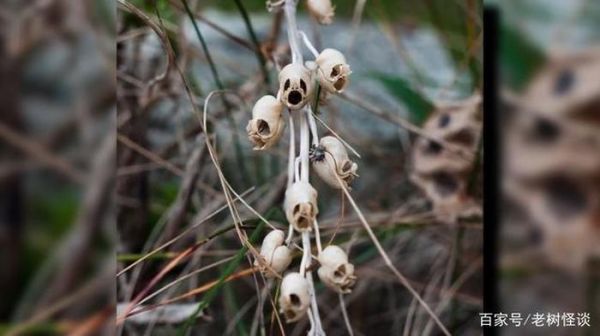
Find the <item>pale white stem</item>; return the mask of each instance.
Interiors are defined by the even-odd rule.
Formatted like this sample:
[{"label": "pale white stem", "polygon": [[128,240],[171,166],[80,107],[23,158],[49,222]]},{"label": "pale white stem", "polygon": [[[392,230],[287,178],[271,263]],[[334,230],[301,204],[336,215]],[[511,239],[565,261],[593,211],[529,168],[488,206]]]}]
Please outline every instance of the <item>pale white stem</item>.
[{"label": "pale white stem", "polygon": [[293,117],[292,113],[289,113],[289,119],[290,135],[289,146],[288,169],[288,176],[287,185],[288,189],[292,184],[293,182],[294,170],[295,146],[295,133],[294,126]]},{"label": "pale white stem", "polygon": [[311,259],[310,252],[310,240],[309,233],[307,232],[303,232],[302,235],[302,247],[303,253],[300,266],[300,274],[305,277],[306,272],[306,268],[310,266]]},{"label": "pale white stem", "polygon": [[340,304],[340,307],[344,320],[348,333],[349,336],[354,336],[354,335],[350,322],[347,312],[345,304],[342,293],[338,293],[339,300]]},{"label": "pale white stem", "polygon": [[314,284],[312,274],[312,272],[308,272],[306,277],[309,285],[309,289],[311,300],[311,312],[314,317],[313,326],[313,335],[318,336],[324,336],[326,335],[322,327],[320,315],[316,298],[316,292],[314,288]]},{"label": "pale white stem", "polygon": [[309,122],[310,130],[312,135],[312,139],[313,145],[318,146],[319,142],[319,139],[317,131],[316,123],[313,117],[313,114],[312,109],[309,105],[306,110],[307,117]]},{"label": "pale white stem", "polygon": [[[290,135],[289,144],[288,171],[287,188],[291,187],[294,177],[294,169],[295,147],[295,128],[293,120],[293,116],[292,113],[289,113],[289,121]],[[288,230],[288,235],[286,239],[286,245],[289,245],[293,237],[294,230],[292,225],[289,225]]]},{"label": "pale white stem", "polygon": [[299,31],[299,35],[301,36],[304,43],[307,48],[313,55],[316,59],[319,55],[319,53],[314,46],[310,41],[307,36],[303,31]]},{"label": "pale white stem", "polygon": [[288,228],[288,233],[287,237],[285,241],[285,244],[289,247],[293,238],[294,230],[293,226],[291,225],[289,225]]},{"label": "pale white stem", "polygon": [[305,182],[309,182],[309,128],[307,122],[307,116],[301,116],[300,143],[300,148],[301,168],[302,166],[301,173],[301,180]]},{"label": "pale white stem", "polygon": [[288,38],[292,55],[292,63],[303,63],[303,58],[298,42],[298,31],[296,21],[296,0],[286,0],[284,7],[285,17],[286,15]]},{"label": "pale white stem", "polygon": [[322,251],[321,239],[319,229],[318,222],[315,218],[314,222],[315,238],[315,239],[319,255]]},{"label": "pale white stem", "polygon": [[296,157],[295,160],[295,180],[297,181],[301,181],[300,176],[301,166],[300,168],[301,161],[301,157]]}]

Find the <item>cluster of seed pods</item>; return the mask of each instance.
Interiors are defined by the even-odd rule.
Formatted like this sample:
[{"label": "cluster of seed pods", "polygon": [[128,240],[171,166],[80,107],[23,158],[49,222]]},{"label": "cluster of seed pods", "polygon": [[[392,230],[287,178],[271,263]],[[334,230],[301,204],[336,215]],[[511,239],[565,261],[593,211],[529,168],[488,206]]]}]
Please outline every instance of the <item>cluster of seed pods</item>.
[{"label": "cluster of seed pods", "polygon": [[[307,316],[311,324],[309,335],[325,335],[321,325],[310,266],[315,258],[319,264],[317,275],[327,287],[341,294],[349,293],[355,283],[354,266],[349,262],[346,252],[338,246],[332,244],[322,249],[317,220],[319,210],[317,204],[318,191],[309,182],[310,165],[321,180],[333,188],[347,188],[357,175],[357,164],[351,161],[342,140],[332,136],[319,138],[311,105],[318,99],[320,103],[326,102],[327,97],[343,92],[349,82],[350,68],[341,52],[330,48],[317,52],[304,33],[298,30],[295,20],[297,0],[279,0],[266,3],[269,10],[284,10],[287,22],[288,37],[293,61],[282,67],[278,75],[279,85],[277,96],[265,95],[257,101],[252,110],[252,117],[247,126],[248,137],[254,146],[254,150],[265,150],[277,145],[283,134],[288,119],[290,138],[288,170],[288,183],[283,206],[289,226],[288,236],[281,230],[273,230],[264,238],[256,265],[266,277],[284,276],[279,291],[278,308],[288,322],[295,322]],[[321,24],[330,24],[335,13],[330,0],[306,0],[309,13]],[[288,271],[295,247],[293,243],[294,235],[300,235],[302,244],[302,258],[298,272]],[[304,62],[301,44],[315,56],[313,61]],[[296,148],[294,121],[299,124],[300,144]],[[317,258],[312,257],[311,240],[316,242]]]}]

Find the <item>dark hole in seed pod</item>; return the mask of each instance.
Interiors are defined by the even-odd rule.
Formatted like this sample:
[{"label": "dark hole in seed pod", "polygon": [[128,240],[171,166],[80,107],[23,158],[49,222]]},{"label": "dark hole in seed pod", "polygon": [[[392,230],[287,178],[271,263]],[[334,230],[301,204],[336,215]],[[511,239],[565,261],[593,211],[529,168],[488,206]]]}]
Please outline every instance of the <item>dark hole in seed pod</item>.
[{"label": "dark hole in seed pod", "polygon": [[290,302],[295,306],[299,306],[301,303],[301,301],[298,295],[294,294],[290,294]]},{"label": "dark hole in seed pod", "polygon": [[435,155],[440,153],[442,151],[442,147],[438,142],[430,140],[428,140],[427,144],[424,149],[424,152],[427,154]]},{"label": "dark hole in seed pod", "polygon": [[340,265],[334,272],[334,276],[337,278],[341,278],[346,272],[346,268],[345,265]]},{"label": "dark hole in seed pod", "polygon": [[566,220],[586,210],[588,204],[588,200],[585,192],[582,187],[569,178],[564,176],[554,176],[547,180],[545,186],[547,206],[549,210],[561,220],[565,220],[563,223],[569,223]]},{"label": "dark hole in seed pod", "polygon": [[331,77],[335,77],[335,76],[339,75],[340,71],[339,72],[339,67],[341,66],[337,65],[333,67],[330,74]]},{"label": "dark hole in seed pod", "polygon": [[573,87],[575,82],[575,75],[573,71],[569,69],[563,69],[557,76],[555,80],[554,87],[554,95],[560,95],[568,93]]},{"label": "dark hole in seed pod", "polygon": [[296,105],[300,103],[302,99],[302,94],[298,91],[294,90],[290,92],[288,96],[288,102],[292,104],[292,105]]},{"label": "dark hole in seed pod", "polygon": [[303,229],[306,228],[310,227],[310,222],[307,217],[302,216],[298,219],[297,223],[298,227]]},{"label": "dark hole in seed pod", "polygon": [[307,87],[305,82],[303,82],[305,81],[301,79],[300,82],[300,86],[302,90],[306,95],[307,92]]},{"label": "dark hole in seed pod", "polygon": [[444,115],[441,115],[438,121],[438,127],[441,128],[448,126],[451,120],[451,116],[447,114],[442,114]]},{"label": "dark hole in seed pod", "polygon": [[351,169],[352,165],[352,162],[348,161],[346,161],[343,165],[342,169],[343,171],[347,171]]},{"label": "dark hole in seed pod", "polygon": [[270,134],[270,128],[267,122],[261,119],[259,119],[258,122],[258,133],[264,136]]},{"label": "dark hole in seed pod", "polygon": [[464,129],[454,134],[447,139],[450,142],[456,143],[461,145],[470,146],[473,144],[474,140],[474,136],[471,131],[467,129]]},{"label": "dark hole in seed pod", "polygon": [[433,175],[433,180],[436,191],[438,192],[440,196],[445,197],[449,196],[455,192],[456,192],[459,186],[457,179],[445,172],[438,172]]},{"label": "dark hole in seed pod", "polygon": [[346,81],[344,77],[340,78],[334,83],[334,88],[339,91],[343,89]]},{"label": "dark hole in seed pod", "polygon": [[539,117],[535,122],[533,126],[533,132],[532,136],[533,136],[535,140],[545,142],[551,142],[556,140],[560,135],[560,130],[557,124],[545,118]]},{"label": "dark hole in seed pod", "polygon": [[298,204],[296,204],[293,209],[293,213],[295,214],[299,212],[300,210],[300,205]]},{"label": "dark hole in seed pod", "polygon": [[284,91],[286,91],[290,86],[290,81],[289,79],[285,81],[284,86]]}]

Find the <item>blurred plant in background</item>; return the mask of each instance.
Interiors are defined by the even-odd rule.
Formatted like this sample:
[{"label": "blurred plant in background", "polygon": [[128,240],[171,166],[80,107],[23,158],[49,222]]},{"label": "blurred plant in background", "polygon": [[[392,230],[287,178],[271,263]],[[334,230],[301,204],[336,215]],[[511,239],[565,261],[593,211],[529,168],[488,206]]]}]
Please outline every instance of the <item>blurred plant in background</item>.
[{"label": "blurred plant in background", "polygon": [[[500,238],[500,285],[501,309],[525,314],[537,312],[589,312],[593,322],[600,319],[600,279],[598,259],[600,255],[600,87],[600,4],[595,1],[529,1],[498,2],[502,17],[500,53],[503,149],[503,164],[502,181],[505,195],[503,224]],[[542,335],[548,332],[532,328],[506,330],[514,335]],[[573,335],[573,330],[557,330],[556,335]],[[594,328],[581,329],[581,334],[594,334]]]},{"label": "blurred plant in background", "polygon": [[2,160],[0,166],[0,288],[0,334],[21,335],[111,332],[108,322],[113,319],[114,287],[110,284],[115,270],[112,189],[114,185],[115,137],[114,25],[116,21],[114,8],[109,1],[87,2],[57,0],[53,1],[6,1],[1,5],[0,66],[0,144]]}]

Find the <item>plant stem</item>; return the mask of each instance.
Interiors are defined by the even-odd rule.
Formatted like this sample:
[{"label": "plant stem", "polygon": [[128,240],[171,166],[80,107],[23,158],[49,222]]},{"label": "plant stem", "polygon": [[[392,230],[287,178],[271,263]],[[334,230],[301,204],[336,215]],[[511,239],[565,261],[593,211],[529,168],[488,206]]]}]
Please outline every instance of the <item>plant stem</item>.
[{"label": "plant stem", "polygon": [[[187,14],[193,26],[206,58],[212,73],[213,79],[217,88],[223,92],[225,89],[223,83],[222,83],[215,65],[205,40],[200,30],[193,14],[186,0],[181,0]],[[234,118],[231,113],[231,105],[223,95],[222,100],[225,107],[226,117],[232,131],[232,136],[234,144],[236,160],[242,176],[242,181],[250,181],[248,172],[244,163],[242,150]]]},{"label": "plant stem", "polygon": [[269,74],[267,70],[266,63],[264,56],[261,51],[260,44],[257,37],[253,27],[247,11],[243,5],[242,0],[234,0],[241,14],[246,26],[246,28],[255,47],[255,52],[267,87],[269,86]]},{"label": "plant stem", "polygon": [[[187,331],[197,316],[215,297],[218,291],[225,282],[225,279],[233,273],[242,260],[245,255],[248,251],[248,247],[244,244],[234,258],[227,266],[224,271],[220,276],[216,285],[209,290],[204,297],[193,314],[189,317],[184,325],[178,329],[177,335],[181,336],[185,335]],[[260,222],[258,226],[254,231],[249,239],[249,243],[254,243],[257,239],[264,226],[264,222]]]}]

